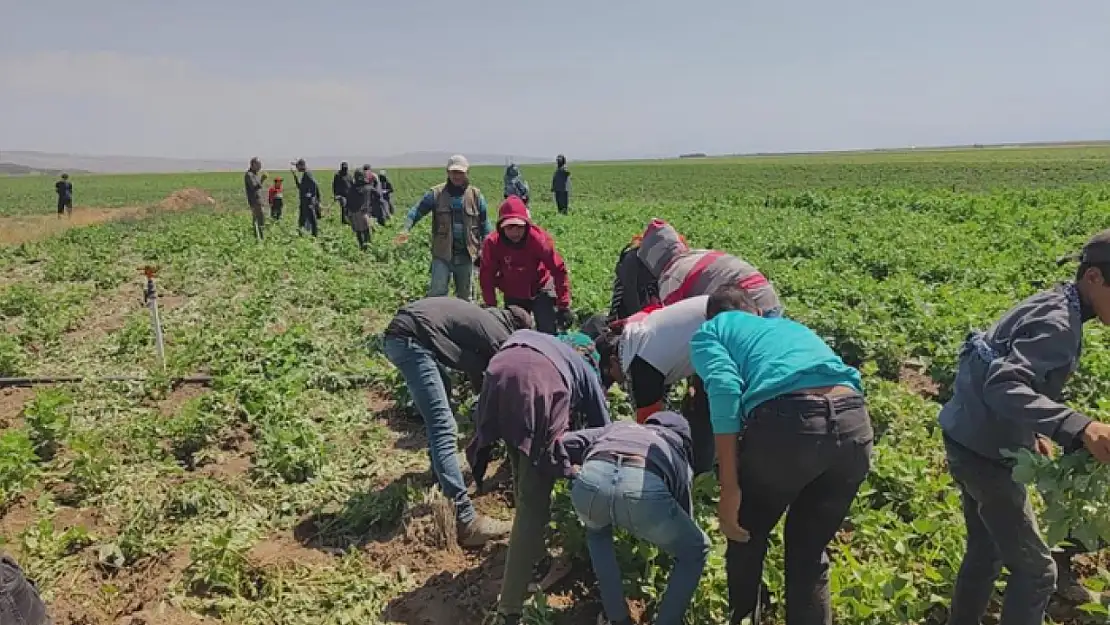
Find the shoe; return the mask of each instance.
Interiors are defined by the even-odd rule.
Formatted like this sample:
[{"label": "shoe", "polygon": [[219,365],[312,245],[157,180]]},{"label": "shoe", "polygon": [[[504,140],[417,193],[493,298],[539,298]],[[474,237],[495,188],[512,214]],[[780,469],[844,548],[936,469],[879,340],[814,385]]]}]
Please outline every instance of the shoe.
[{"label": "shoe", "polygon": [[479,515],[469,523],[458,525],[458,537],[460,545],[464,547],[483,547],[487,542],[504,538],[510,534],[512,529],[512,523],[491,518],[483,515]]}]

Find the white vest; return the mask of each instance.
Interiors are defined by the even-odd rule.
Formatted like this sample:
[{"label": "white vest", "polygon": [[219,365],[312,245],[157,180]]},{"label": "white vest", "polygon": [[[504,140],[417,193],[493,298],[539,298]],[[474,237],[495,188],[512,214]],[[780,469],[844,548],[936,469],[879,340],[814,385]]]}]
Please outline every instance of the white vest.
[{"label": "white vest", "polygon": [[637,355],[665,375],[665,384],[673,384],[694,374],[690,356],[690,342],[694,334],[705,321],[708,296],[703,295],[686,299],[645,314],[639,313],[629,318],[623,330],[619,347],[621,369],[628,375],[632,361]]}]

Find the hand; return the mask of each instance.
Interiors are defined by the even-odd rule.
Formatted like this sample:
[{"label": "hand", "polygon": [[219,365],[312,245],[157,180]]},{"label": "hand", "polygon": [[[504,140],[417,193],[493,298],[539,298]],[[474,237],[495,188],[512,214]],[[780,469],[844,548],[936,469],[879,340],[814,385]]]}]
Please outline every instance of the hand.
[{"label": "hand", "polygon": [[556,312],[556,322],[563,328],[570,328],[574,321],[574,315],[569,308],[559,308]]},{"label": "hand", "polygon": [[1082,436],[1083,444],[1093,457],[1101,463],[1107,464],[1110,463],[1110,425],[1096,421],[1092,421],[1083,431]]},{"label": "hand", "polygon": [[408,242],[410,237],[409,233],[405,231],[401,231],[394,239],[394,243],[398,245],[402,245]]},{"label": "hand", "polygon": [[1050,458],[1054,456],[1054,447],[1051,441],[1046,437],[1041,435],[1037,435],[1035,444],[1037,453]]},{"label": "hand", "polygon": [[749,532],[741,527],[739,521],[739,512],[741,500],[741,493],[739,488],[731,489],[722,488],[718,505],[718,517],[720,529],[727,538],[736,542],[747,542],[750,538]]}]

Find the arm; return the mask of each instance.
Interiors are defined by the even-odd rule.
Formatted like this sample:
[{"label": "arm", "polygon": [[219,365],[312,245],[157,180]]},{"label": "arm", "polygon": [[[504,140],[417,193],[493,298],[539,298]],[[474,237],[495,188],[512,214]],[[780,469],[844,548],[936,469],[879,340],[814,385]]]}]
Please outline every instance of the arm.
[{"label": "arm", "polygon": [[479,273],[479,279],[484,305],[494,308],[497,304],[496,288],[499,271],[499,259],[494,250],[495,242],[492,237],[488,237],[483,241]]},{"label": "arm", "polygon": [[642,424],[651,415],[663,409],[663,403],[665,392],[665,375],[639,356],[635,356],[632,361],[629,372],[633,403],[636,409],[636,422]]},{"label": "arm", "polygon": [[481,240],[485,240],[489,236],[492,230],[488,217],[488,206],[486,200],[483,195],[479,193],[478,198],[478,204]]},{"label": "arm", "polygon": [[594,427],[580,430],[564,434],[561,441],[568,454],[571,464],[580,466],[584,461],[589,449],[607,428],[601,427]]},{"label": "arm", "polygon": [[580,359],[581,371],[586,377],[583,401],[581,408],[586,418],[587,427],[601,427],[610,423],[606,394],[601,385],[599,377],[590,366],[586,364],[584,359]]},{"label": "arm", "polygon": [[719,335],[719,317],[702,325],[690,341],[691,360],[697,374],[703,381],[710,407],[710,417],[714,433],[719,435],[726,434],[734,436],[741,430],[743,414],[742,396],[745,388],[745,382],[741,377],[738,366],[729,353]]},{"label": "arm", "polygon": [[541,255],[541,261],[547,268],[553,276],[556,293],[557,308],[566,309],[571,306],[571,299],[568,270],[563,259],[555,249],[553,238],[549,236],[543,244]]},{"label": "arm", "polygon": [[417,222],[429,213],[435,208],[435,197],[433,191],[428,191],[416,205],[411,208],[407,214],[403,229],[404,232],[408,232]]},{"label": "arm", "polygon": [[341,177],[339,173],[333,174],[332,188],[332,192],[334,197],[338,197],[341,195],[340,188],[340,183]]},{"label": "arm", "polygon": [[1051,438],[1067,449],[1079,445],[1082,433],[1091,419],[1035,390],[1035,386],[1045,380],[1050,371],[1070,366],[1078,351],[1069,328],[1061,322],[1047,320],[1030,324],[1012,339],[1009,354],[991,362],[986,371],[983,389],[983,400],[997,414],[1020,421],[1038,433]]}]

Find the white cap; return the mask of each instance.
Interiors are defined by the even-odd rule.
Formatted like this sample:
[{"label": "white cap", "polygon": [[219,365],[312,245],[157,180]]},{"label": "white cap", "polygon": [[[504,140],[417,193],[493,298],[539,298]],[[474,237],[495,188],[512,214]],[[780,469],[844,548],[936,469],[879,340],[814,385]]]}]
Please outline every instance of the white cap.
[{"label": "white cap", "polygon": [[465,173],[468,172],[469,166],[467,159],[463,156],[458,154],[450,157],[448,161],[447,171],[456,171]]}]

